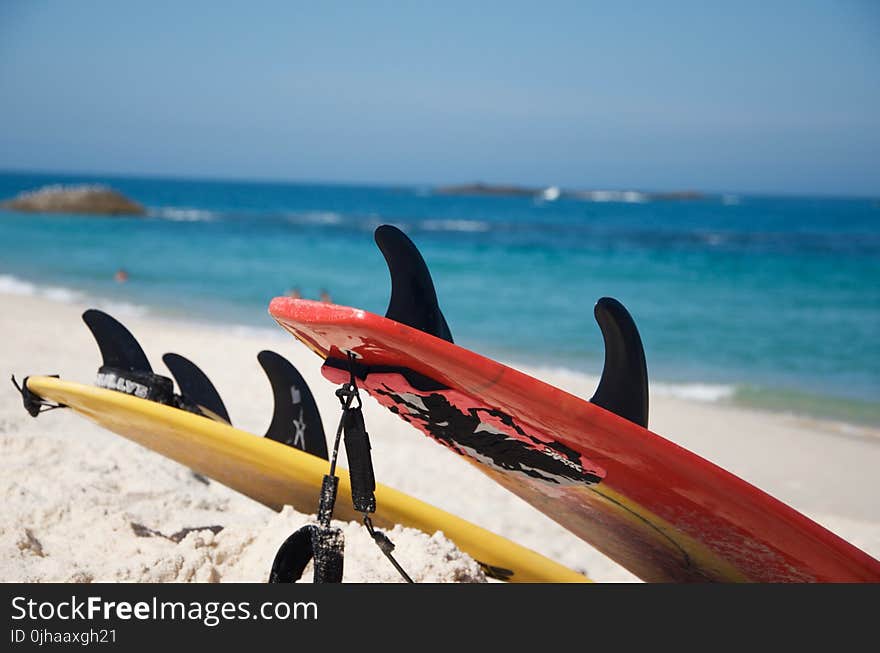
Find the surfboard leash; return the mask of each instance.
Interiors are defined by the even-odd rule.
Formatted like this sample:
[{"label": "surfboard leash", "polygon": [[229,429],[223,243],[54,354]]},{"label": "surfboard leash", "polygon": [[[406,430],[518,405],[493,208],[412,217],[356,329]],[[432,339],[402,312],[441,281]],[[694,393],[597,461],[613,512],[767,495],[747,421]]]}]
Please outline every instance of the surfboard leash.
[{"label": "surfboard leash", "polygon": [[338,492],[339,479],[335,471],[340,446],[344,440],[349,462],[350,482],[354,509],[362,514],[365,527],[373,540],[406,582],[414,582],[393,555],[394,544],[382,531],[375,529],[369,516],[376,511],[375,480],[370,452],[371,448],[362,413],[362,405],[355,377],[353,354],[348,353],[350,379],[337,389],[335,394],[340,401],[342,412],[331,453],[329,473],[323,477],[317,516],[318,525],[308,525],[299,529],[284,542],[275,556],[269,578],[270,583],[297,582],[309,560],[314,559],[314,583],[339,583],[343,578],[344,540],[342,531],[330,524]]},{"label": "surfboard leash", "polygon": [[[12,383],[17,390],[21,395],[23,404],[25,409],[32,417],[36,417],[40,414],[59,408],[66,408],[67,406],[63,404],[50,402],[45,400],[28,389],[27,384],[28,377],[24,377],[23,382],[19,385],[13,373],[11,377]],[[49,375],[54,378],[58,378],[58,375]]]},{"label": "surfboard leash", "polygon": [[[348,457],[352,500],[355,510],[362,513],[364,524],[372,539],[406,582],[413,583],[412,579],[393,556],[394,544],[382,531],[375,529],[369,515],[376,511],[375,490],[376,486],[371,454],[371,447],[362,412],[362,405],[355,377],[355,356],[349,351],[348,356],[350,380],[335,392],[344,406],[341,422],[343,428],[346,451]],[[338,445],[338,436],[334,448]]]}]

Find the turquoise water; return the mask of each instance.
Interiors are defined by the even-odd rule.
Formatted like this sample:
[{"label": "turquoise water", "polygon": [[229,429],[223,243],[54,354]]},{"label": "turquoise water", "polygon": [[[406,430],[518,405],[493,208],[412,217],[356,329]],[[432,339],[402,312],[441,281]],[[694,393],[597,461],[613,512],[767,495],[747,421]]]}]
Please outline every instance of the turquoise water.
[{"label": "turquoise water", "polygon": [[[544,203],[527,198],[455,197],[432,194],[429,189],[0,174],[0,199],[50,183],[105,182],[149,207],[149,218],[26,215],[0,210],[0,290],[47,294],[64,300],[77,293],[148,308],[155,312],[268,327],[267,301],[295,286],[313,298],[325,287],[336,302],[383,313],[389,297],[387,269],[370,236],[374,226],[388,221],[403,227],[420,247],[432,271],[443,310],[458,343],[500,359],[598,374],[602,364],[602,339],[592,317],[592,304],[602,295],[616,296],[631,310],[644,338],[650,376],[670,389],[764,407],[880,424],[880,204],[877,200],[714,196],[698,201],[591,202],[563,199]],[[129,271],[130,282],[117,285],[112,276],[119,267]]]}]

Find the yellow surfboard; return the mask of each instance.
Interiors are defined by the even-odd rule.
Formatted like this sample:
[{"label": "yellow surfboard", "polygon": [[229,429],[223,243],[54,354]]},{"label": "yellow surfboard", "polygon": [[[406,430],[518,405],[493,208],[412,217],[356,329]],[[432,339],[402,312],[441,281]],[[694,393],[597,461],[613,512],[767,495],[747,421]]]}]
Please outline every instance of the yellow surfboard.
[{"label": "yellow surfboard", "polygon": [[[43,398],[62,404],[103,427],[182,464],[276,510],[287,504],[304,513],[315,513],[322,480],[328,469],[327,461],[299,450],[198,415],[119,392],[47,377],[34,376],[27,379],[28,390]],[[482,565],[489,576],[513,582],[590,582],[586,577],[533,551],[447,512],[386,486],[378,485],[375,492],[378,508],[373,520],[378,527],[389,528],[397,524],[418,529],[429,534],[441,531]],[[334,517],[345,520],[358,520],[361,516],[353,510],[348,472],[338,467],[339,495]]]}]

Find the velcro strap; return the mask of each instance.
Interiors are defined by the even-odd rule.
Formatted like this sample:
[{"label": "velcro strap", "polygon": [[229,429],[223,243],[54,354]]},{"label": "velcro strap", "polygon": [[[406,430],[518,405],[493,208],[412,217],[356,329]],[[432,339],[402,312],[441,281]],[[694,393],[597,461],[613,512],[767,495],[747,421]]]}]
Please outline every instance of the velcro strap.
[{"label": "velcro strap", "polygon": [[376,509],[376,502],[374,494],[376,486],[371,457],[371,447],[360,407],[347,409],[344,416],[344,437],[349,466],[353,506],[357,512],[366,513],[373,513]]}]

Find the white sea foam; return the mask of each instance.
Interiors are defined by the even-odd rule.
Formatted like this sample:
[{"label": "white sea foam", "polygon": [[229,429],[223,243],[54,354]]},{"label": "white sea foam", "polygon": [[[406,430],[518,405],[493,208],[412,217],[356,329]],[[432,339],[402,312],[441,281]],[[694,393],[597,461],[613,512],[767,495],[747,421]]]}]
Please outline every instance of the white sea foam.
[{"label": "white sea foam", "polygon": [[150,211],[152,216],[173,221],[186,222],[201,222],[213,220],[217,215],[210,211],[185,207],[160,207]]},{"label": "white sea foam", "polygon": [[0,275],[0,294],[37,297],[60,303],[73,304],[88,304],[93,307],[102,309],[115,315],[142,316],[148,313],[147,308],[133,303],[90,296],[83,292],[65,287],[48,285],[44,286],[20,279],[11,275]]},{"label": "white sea foam", "polygon": [[84,295],[76,291],[67,288],[50,286],[40,289],[38,294],[52,301],[67,303],[73,303],[82,299]]},{"label": "white sea foam", "polygon": [[736,390],[735,386],[722,384],[690,383],[673,384],[669,383],[651,383],[651,390],[660,395],[705,402],[715,402],[732,398]]},{"label": "white sea foam", "polygon": [[[547,366],[533,367],[507,363],[508,365],[578,396],[589,398],[595,391],[599,382],[598,376],[577,371],[562,367],[551,367]],[[674,383],[650,381],[649,392],[653,395],[672,397],[693,401],[708,402],[717,402],[732,398],[736,391],[736,387],[732,385],[703,383]]]},{"label": "white sea foam", "polygon": [[622,193],[622,200],[627,203],[643,203],[647,201],[647,196],[643,193],[635,191],[626,191]]},{"label": "white sea foam", "polygon": [[561,193],[559,187],[555,186],[551,186],[542,191],[541,197],[544,201],[551,202],[556,200],[560,197]]},{"label": "white sea foam", "polygon": [[36,286],[28,282],[16,278],[16,277],[5,275],[0,275],[0,293],[19,295],[36,295]]},{"label": "white sea foam", "polygon": [[86,295],[78,291],[63,287],[57,286],[39,286],[11,275],[0,275],[0,293],[23,296],[41,297],[55,301],[67,303],[71,303],[82,300]]},{"label": "white sea foam", "polygon": [[711,246],[715,246],[723,244],[727,239],[725,235],[718,233],[711,233],[707,233],[699,234],[699,238],[706,244]]},{"label": "white sea foam", "polygon": [[584,201],[601,202],[643,203],[649,201],[649,197],[644,193],[636,191],[601,190],[590,191],[573,193],[573,196]]},{"label": "white sea foam", "polygon": [[144,306],[128,302],[120,301],[116,301],[99,298],[90,298],[90,306],[96,308],[100,309],[115,316],[140,317],[147,315],[150,311]]},{"label": "white sea foam", "polygon": [[489,231],[491,227],[488,222],[473,220],[444,220],[438,219],[436,220],[423,220],[420,224],[421,229],[428,231],[438,231],[477,232],[484,232]]},{"label": "white sea foam", "polygon": [[335,225],[343,223],[344,217],[338,213],[330,211],[308,211],[293,213],[288,216],[289,221],[298,224]]}]

